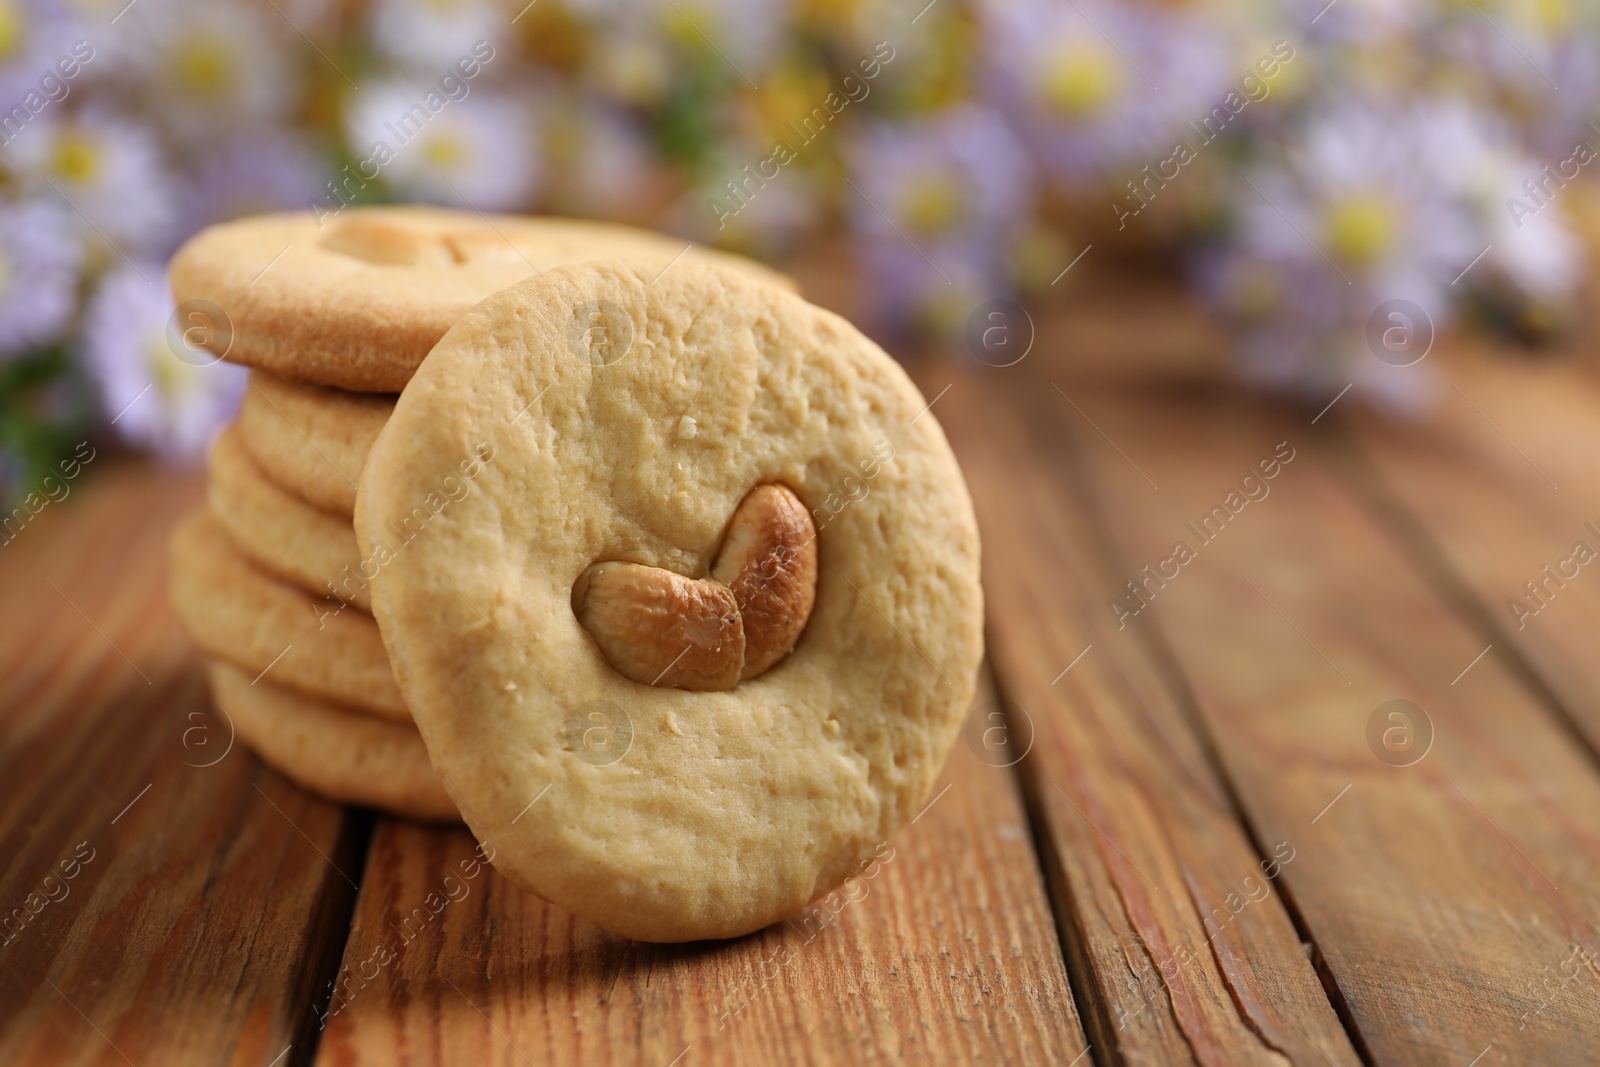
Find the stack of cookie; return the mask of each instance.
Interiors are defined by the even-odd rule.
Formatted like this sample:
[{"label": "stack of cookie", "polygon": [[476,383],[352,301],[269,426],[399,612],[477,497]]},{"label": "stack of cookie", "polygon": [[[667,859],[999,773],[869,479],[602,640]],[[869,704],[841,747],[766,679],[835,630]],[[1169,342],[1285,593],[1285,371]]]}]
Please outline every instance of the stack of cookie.
[{"label": "stack of cookie", "polygon": [[746,261],[625,227],[567,220],[495,217],[427,208],[350,209],[331,221],[302,214],[267,216],[213,227],[193,239],[174,259],[170,275],[181,318],[206,327],[207,346],[224,358],[254,368],[237,421],[220,435],[210,455],[209,502],[182,521],[172,540],[174,606],[208,657],[213,695],[241,741],[300,785],[335,799],[423,819],[456,820],[456,807],[439,782],[394,675],[370,605],[371,562],[362,560],[352,522],[362,469],[404,386],[436,342],[472,305],[525,278],[570,262],[620,257],[667,270],[680,259],[713,260],[788,288],[788,280]]}]

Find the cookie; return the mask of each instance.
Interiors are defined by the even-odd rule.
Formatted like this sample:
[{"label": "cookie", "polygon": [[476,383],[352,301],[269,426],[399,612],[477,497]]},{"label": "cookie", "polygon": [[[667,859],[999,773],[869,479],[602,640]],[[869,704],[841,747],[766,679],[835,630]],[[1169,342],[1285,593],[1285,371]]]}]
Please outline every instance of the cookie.
[{"label": "cookie", "polygon": [[206,653],[229,662],[250,674],[314,696],[399,720],[411,716],[396,684],[374,618],[333,598],[319,599],[256,568],[235,548],[217,519],[203,507],[181,519],[171,539],[172,601],[191,637]]},{"label": "cookie", "polygon": [[331,595],[370,612],[367,584],[359,575],[359,552],[350,520],[319,510],[273,484],[261,473],[241,443],[237,427],[228,427],[216,438],[208,458],[208,500],[211,512],[240,551],[259,567],[322,598]]},{"label": "cookie", "polygon": [[261,681],[252,685],[250,677],[226,662],[212,661],[207,667],[214,701],[232,724],[237,739],[277,771],[304,788],[340,802],[371,807],[420,820],[457,822],[460,816],[433,771],[419,734],[412,726],[354,711]]},{"label": "cookie", "polygon": [[[622,260],[553,269],[486,299],[449,330],[409,385],[368,457],[355,525],[364,556],[378,563],[372,603],[403,692],[442,780],[475,834],[496,848],[496,866],[550,901],[613,932],[655,942],[738,936],[785,917],[862,870],[924,804],[972,698],[983,648],[978,529],[963,478],[936,419],[899,365],[846,321],[791,294],[713,265],[685,264],[662,276]],[[420,505],[429,520],[405,540],[394,532]]]},{"label": "cookie", "polygon": [[418,206],[350,208],[330,218],[302,212],[253,217],[211,226],[187,242],[170,262],[171,287],[180,308],[191,301],[193,322],[204,330],[203,344],[226,359],[300,380],[357,391],[399,392],[435,343],[461,314],[489,295],[520,280],[559,265],[609,256],[635,256],[659,261],[662,269],[677,256],[684,262],[718,262],[770,283],[792,287],[792,281],[751,261],[664,236],[613,224],[565,219],[498,216]]},{"label": "cookie", "polygon": [[324,511],[348,517],[353,514],[357,483],[371,446],[393,410],[394,397],[380,394],[364,394],[294,382],[259,370],[253,371],[235,423],[242,443],[263,473],[278,485]]}]

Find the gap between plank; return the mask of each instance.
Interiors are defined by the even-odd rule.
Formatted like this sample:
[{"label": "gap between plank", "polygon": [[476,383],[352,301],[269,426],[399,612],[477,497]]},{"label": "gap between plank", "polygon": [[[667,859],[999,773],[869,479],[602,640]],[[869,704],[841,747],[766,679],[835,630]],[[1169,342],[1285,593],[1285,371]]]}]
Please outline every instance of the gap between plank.
[{"label": "gap between plank", "polygon": [[[1025,432],[1041,457],[1051,457],[1053,469],[1067,476],[1059,480],[1063,491],[1084,517],[1094,570],[1103,574],[1121,574],[1131,566],[1117,547],[1109,514],[1103,505],[1083,456],[1081,441],[1072,430],[1056,427],[1054,434],[1040,434],[1038,401],[1017,389],[1006,398],[1023,411]],[[1176,654],[1158,625],[1141,627],[1134,637],[1150,657],[1161,685],[1166,689],[1189,727],[1205,761],[1227,800],[1229,811],[1260,863],[1270,858],[1258,830],[1248,813]],[[1370,1067],[1376,1064],[1344,995],[1322,957],[1322,952],[1286,879],[1275,886],[1288,917],[1303,945],[1310,947],[1311,962],[1330,1005],[1358,1057]],[[1325,437],[1320,428],[1312,433]]]},{"label": "gap between plank", "polygon": [[1481,599],[1463,574],[1453,564],[1443,547],[1403,502],[1348,429],[1337,422],[1328,436],[1337,435],[1336,460],[1328,468],[1354,501],[1394,538],[1407,559],[1417,567],[1425,583],[1475,632],[1496,649],[1509,672],[1545,708],[1549,720],[1563,733],[1596,773],[1600,775],[1600,752],[1575,714],[1524,653],[1491,605]]},{"label": "gap between plank", "polygon": [[313,915],[301,970],[298,1000],[304,1004],[304,1011],[292,1033],[293,1041],[281,1067],[313,1067],[323,1030],[320,1021],[341,968],[353,928],[356,907],[370,856],[378,816],[368,809],[344,807],[344,827],[333,851],[344,869],[350,871],[353,887],[331,869],[327,890],[322,896]]},{"label": "gap between plank", "polygon": [[[1064,966],[1069,991],[1090,1047],[1086,1049],[1096,1067],[1112,1067],[1114,1043],[1106,1038],[1111,1029],[1109,1014],[1091,993],[1095,986],[1086,950],[1087,934],[1077,928],[1074,920],[1078,913],[1063,862],[1054,846],[1043,807],[1043,786],[1028,768],[1031,761],[1025,758],[1010,768],[1028,826],[1034,854],[1057,936],[1058,950]],[[996,664],[986,654],[983,669],[988,674],[995,697],[1003,713],[1014,705]],[[995,644],[986,627],[986,645]],[[1007,714],[1008,735],[1012,725]]]}]

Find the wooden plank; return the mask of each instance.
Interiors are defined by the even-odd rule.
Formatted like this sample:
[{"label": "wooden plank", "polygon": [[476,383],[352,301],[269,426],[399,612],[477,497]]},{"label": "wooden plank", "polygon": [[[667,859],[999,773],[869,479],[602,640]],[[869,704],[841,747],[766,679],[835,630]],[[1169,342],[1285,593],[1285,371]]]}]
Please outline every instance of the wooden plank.
[{"label": "wooden plank", "polygon": [[1102,601],[1108,550],[1062,480],[1074,472],[1036,462],[1026,434],[983,379],[960,378],[937,407],[973,491],[982,526],[992,656],[1007,697],[1015,752],[1029,743],[1030,801],[1045,819],[1060,924],[1072,930],[1076,984],[1093,1008],[1086,1022],[1097,1048],[1113,1051],[1117,1062],[1354,1064],[1359,1062],[1273,886],[1303,844],[1298,838],[1264,842],[1262,855],[1251,842],[1190,718],[1134,630],[1118,627]]},{"label": "wooden plank", "polygon": [[313,997],[328,944],[341,945],[353,891],[329,861],[355,873],[355,823],[341,810],[296,791],[229,742],[229,725],[211,714],[196,654],[167,605],[166,534],[176,515],[202,496],[199,479],[125,466],[90,471],[0,548],[0,718],[7,741],[0,751],[0,908],[11,920],[0,941],[0,1061],[9,1063],[286,1064],[298,1062],[314,1029]]},{"label": "wooden plank", "polygon": [[387,821],[379,824],[317,1062],[329,1065],[414,1063],[537,1064],[851,1064],[876,1061],[1080,1064],[1087,1043],[1079,1027],[1013,771],[989,765],[959,742],[929,805],[870,876],[841,897],[838,913],[814,910],[735,942],[661,946],[622,940],[572,918],[477,865],[469,834]]},{"label": "wooden plank", "polygon": [[1349,469],[1350,483],[1411,538],[1417,558],[1440,562],[1438,581],[1471,603],[1480,620],[1488,655],[1521,657],[1594,749],[1600,752],[1600,657],[1596,657],[1594,635],[1600,620],[1600,569],[1582,561],[1600,559],[1600,388],[1580,368],[1554,363],[1513,363],[1465,354],[1448,367],[1438,407],[1422,422],[1398,423],[1354,412],[1344,422],[1354,432],[1363,461]]},{"label": "wooden plank", "polygon": [[[1045,383],[1018,380],[1010,395],[1033,424],[1035,448],[1048,451],[1066,426],[1087,468],[1130,580],[1187,540],[1195,556],[1162,584],[1149,586],[1148,605],[1130,622],[1172,649],[1258,841],[1294,841],[1298,855],[1279,877],[1366,1052],[1378,1064],[1583,1063],[1600,1039],[1600,982],[1596,981],[1599,855],[1589,813],[1600,809],[1600,777],[1542,705],[1493,657],[1473,668],[1471,685],[1450,685],[1483,644],[1422,578],[1382,527],[1345,492],[1328,469],[1335,440],[1239,400],[1083,392],[1071,406]],[[1209,541],[1189,527],[1220,503],[1283,442],[1294,451],[1261,501],[1241,506]],[[1399,767],[1421,749],[1383,743],[1395,699],[1413,701],[1432,721],[1433,740],[1417,763]],[[1106,575],[1105,595],[1117,596],[1123,579]]]}]

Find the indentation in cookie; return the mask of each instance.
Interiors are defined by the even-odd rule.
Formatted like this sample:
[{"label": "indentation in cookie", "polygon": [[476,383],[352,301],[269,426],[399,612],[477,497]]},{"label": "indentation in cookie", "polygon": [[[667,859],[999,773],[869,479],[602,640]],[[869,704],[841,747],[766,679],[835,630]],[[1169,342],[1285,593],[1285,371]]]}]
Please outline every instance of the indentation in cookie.
[{"label": "indentation in cookie", "polygon": [[511,263],[523,259],[523,253],[491,227],[454,226],[447,230],[393,217],[355,216],[335,221],[319,242],[325,249],[378,265],[420,268],[444,268],[465,265]]}]

